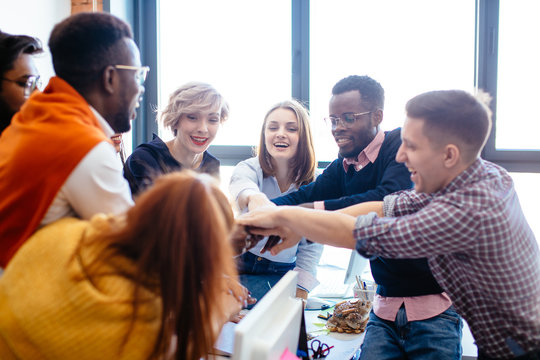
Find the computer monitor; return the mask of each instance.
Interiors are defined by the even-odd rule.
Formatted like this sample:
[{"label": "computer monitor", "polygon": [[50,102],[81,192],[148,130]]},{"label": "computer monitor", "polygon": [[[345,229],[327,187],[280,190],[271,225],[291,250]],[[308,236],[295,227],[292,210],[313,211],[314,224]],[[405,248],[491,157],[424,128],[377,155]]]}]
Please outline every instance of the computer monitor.
[{"label": "computer monitor", "polygon": [[269,360],[279,359],[287,347],[293,355],[297,352],[303,309],[302,300],[295,298],[298,273],[294,271],[289,271],[282,278],[249,312],[240,322],[235,329],[234,348],[232,358],[234,360],[256,359]]},{"label": "computer monitor", "polygon": [[347,284],[355,283],[357,274],[359,277],[363,273],[365,268],[369,261],[368,259],[362,256],[354,249],[353,249],[351,253],[349,261],[344,280],[344,283]]}]

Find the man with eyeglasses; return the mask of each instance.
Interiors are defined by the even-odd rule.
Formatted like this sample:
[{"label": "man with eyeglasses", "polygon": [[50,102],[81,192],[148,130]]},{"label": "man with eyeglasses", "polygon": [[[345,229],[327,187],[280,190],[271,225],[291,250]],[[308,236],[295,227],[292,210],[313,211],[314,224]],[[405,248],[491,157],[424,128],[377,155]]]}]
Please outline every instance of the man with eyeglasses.
[{"label": "man with eyeglasses", "polygon": [[[383,119],[384,91],[380,84],[368,76],[353,75],[341,80],[333,87],[329,107],[330,116],[326,118],[339,149],[339,155],[313,183],[303,186],[297,191],[272,200],[276,205],[300,205],[310,208],[334,210],[369,201],[381,201],[387,195],[400,190],[409,190],[412,186],[409,172],[403,164],[396,162],[396,154],[401,144],[400,129],[384,132],[379,128]],[[443,291],[433,276],[425,258],[411,259],[393,259],[375,257],[370,260],[372,274],[378,286],[373,308],[367,327],[361,354],[361,360],[402,359],[461,359],[461,319],[454,310],[449,298]]]},{"label": "man with eyeglasses", "polygon": [[56,73],[42,93],[33,94],[22,109],[14,116],[11,123],[0,138],[0,246],[0,267],[5,267],[18,248],[40,227],[64,217],[73,216],[88,219],[96,213],[122,213],[133,204],[128,184],[122,174],[122,165],[111,140],[111,136],[129,131],[144,89],[142,85],[149,69],[141,66],[139,52],[128,24],[112,15],[103,13],[81,13],[69,17],[55,26],[48,41]]},{"label": "man with eyeglasses", "polygon": [[40,80],[38,72],[32,56],[43,52],[39,39],[24,35],[13,35],[0,31],[0,135],[10,123],[13,116],[20,108],[29,96],[40,84]]}]

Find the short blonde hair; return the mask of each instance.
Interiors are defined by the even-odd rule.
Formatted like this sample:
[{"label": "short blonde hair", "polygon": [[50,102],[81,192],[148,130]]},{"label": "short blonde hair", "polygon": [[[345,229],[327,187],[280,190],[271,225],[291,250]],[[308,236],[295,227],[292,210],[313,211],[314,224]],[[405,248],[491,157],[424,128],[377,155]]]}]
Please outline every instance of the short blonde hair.
[{"label": "short blonde hair", "polygon": [[158,116],[164,127],[168,128],[172,131],[176,128],[182,115],[195,113],[206,110],[217,108],[221,109],[220,116],[220,122],[224,122],[229,117],[229,108],[228,104],[220,93],[212,86],[206,83],[198,82],[190,82],[181,86],[170,95],[168,104]]}]

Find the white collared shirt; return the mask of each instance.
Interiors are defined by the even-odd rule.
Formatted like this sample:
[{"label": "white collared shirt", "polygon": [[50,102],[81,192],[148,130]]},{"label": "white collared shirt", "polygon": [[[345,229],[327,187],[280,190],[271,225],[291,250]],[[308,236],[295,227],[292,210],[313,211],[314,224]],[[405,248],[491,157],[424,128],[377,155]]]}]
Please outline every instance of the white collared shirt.
[{"label": "white collared shirt", "polygon": [[[95,213],[117,214],[122,213],[134,205],[128,183],[123,176],[123,166],[113,145],[106,141],[102,141],[89,151],[86,155],[74,169],[60,189],[41,222],[40,227],[64,217],[74,216],[84,219],[90,219]],[[109,138],[115,133],[108,123],[94,108],[90,106],[104,133]]]}]

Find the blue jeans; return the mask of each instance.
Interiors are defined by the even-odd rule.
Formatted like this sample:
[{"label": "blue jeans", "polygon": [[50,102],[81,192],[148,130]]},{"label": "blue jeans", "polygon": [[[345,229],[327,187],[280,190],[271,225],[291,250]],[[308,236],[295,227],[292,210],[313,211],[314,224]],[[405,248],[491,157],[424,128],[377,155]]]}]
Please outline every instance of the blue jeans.
[{"label": "blue jeans", "polygon": [[296,263],[285,263],[275,262],[255,255],[249,252],[247,252],[240,256],[237,265],[241,283],[251,292],[251,296],[259,300],[290,270],[294,269]]},{"label": "blue jeans", "polygon": [[409,359],[461,359],[462,351],[461,341],[462,335],[462,320],[452,306],[440,315],[425,320],[408,322],[404,305],[398,311],[395,322],[385,320],[377,317],[372,310],[366,329],[364,341],[361,347],[360,360]]}]

